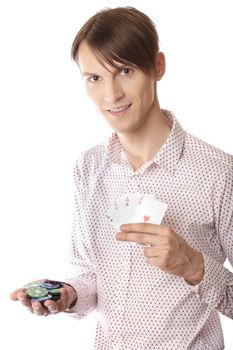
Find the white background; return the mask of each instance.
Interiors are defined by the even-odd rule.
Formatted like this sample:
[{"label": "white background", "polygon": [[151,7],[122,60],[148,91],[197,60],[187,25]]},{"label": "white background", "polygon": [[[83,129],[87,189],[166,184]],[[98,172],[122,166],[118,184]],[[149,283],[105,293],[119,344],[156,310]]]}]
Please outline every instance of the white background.
[{"label": "white background", "polygon": [[[167,73],[158,86],[161,106],[173,110],[185,130],[229,153],[233,153],[232,132],[232,101],[233,61],[232,38],[233,27],[231,1],[197,0],[125,1],[31,0],[3,0],[0,4],[0,174],[0,208],[1,212],[0,229],[0,309],[1,335],[0,346],[3,350],[16,348],[30,350],[71,347],[75,349],[90,349],[93,337],[94,317],[79,322],[63,315],[42,318],[29,314],[20,304],[10,301],[9,292],[31,280],[45,277],[63,280],[68,270],[68,240],[71,229],[73,190],[73,169],[76,159],[82,151],[107,137],[111,131],[85,95],[78,69],[70,58],[70,48],[75,35],[82,24],[93,14],[104,7],[110,7],[131,5],[143,11],[153,19],[160,35],[161,47],[167,58]],[[233,322],[221,315],[227,350],[233,349],[231,334]]]}]

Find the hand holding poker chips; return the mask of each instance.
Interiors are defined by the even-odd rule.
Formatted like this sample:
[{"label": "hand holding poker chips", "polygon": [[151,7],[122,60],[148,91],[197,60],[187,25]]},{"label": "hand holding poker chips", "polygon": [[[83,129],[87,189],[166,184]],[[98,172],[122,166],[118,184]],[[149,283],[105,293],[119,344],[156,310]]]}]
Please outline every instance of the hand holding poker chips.
[{"label": "hand holding poker chips", "polygon": [[20,301],[23,306],[27,307],[28,310],[37,315],[43,316],[47,316],[51,314],[56,314],[65,311],[70,311],[75,305],[78,299],[78,295],[75,289],[69,284],[65,282],[56,281],[47,279],[39,280],[27,284],[20,288],[15,290],[11,293],[10,298],[14,301]]}]

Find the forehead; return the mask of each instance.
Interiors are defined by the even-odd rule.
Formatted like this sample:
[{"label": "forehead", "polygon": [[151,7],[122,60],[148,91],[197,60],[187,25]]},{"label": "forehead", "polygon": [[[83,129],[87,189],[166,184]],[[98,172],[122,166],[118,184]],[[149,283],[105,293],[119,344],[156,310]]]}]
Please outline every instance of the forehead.
[{"label": "forehead", "polygon": [[[101,62],[85,41],[84,41],[80,44],[76,61],[80,68],[82,74],[85,72],[109,72],[113,74],[117,71],[117,68],[115,68],[106,62],[102,60]],[[123,65],[124,64],[118,62],[114,62],[119,69],[121,69]]]}]

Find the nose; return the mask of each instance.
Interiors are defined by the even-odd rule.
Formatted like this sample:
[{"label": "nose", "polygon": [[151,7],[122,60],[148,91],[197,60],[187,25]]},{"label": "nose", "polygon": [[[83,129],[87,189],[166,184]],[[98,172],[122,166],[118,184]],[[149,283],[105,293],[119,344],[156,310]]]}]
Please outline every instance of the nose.
[{"label": "nose", "polygon": [[110,80],[112,81],[107,82],[105,88],[104,97],[104,101],[114,103],[121,99],[124,95],[124,94],[119,84],[118,85],[116,81]]}]

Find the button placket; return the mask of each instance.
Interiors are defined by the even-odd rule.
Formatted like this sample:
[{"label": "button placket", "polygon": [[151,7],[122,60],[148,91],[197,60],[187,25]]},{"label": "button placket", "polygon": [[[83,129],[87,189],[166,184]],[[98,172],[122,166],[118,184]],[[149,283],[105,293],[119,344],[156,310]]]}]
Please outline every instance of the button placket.
[{"label": "button placket", "polygon": [[125,247],[122,249],[125,249],[124,253],[122,257],[122,263],[120,258],[118,263],[120,264],[119,271],[120,272],[118,277],[117,284],[115,290],[115,294],[112,307],[112,318],[111,322],[110,331],[111,337],[116,344],[120,344],[123,322],[124,314],[126,306],[127,301],[128,289],[130,280],[131,266],[131,247],[130,243],[126,243]]},{"label": "button placket", "polygon": [[125,191],[126,195],[128,193],[139,193],[140,191],[141,174],[139,173],[137,173],[131,172],[128,177],[126,182]]}]

